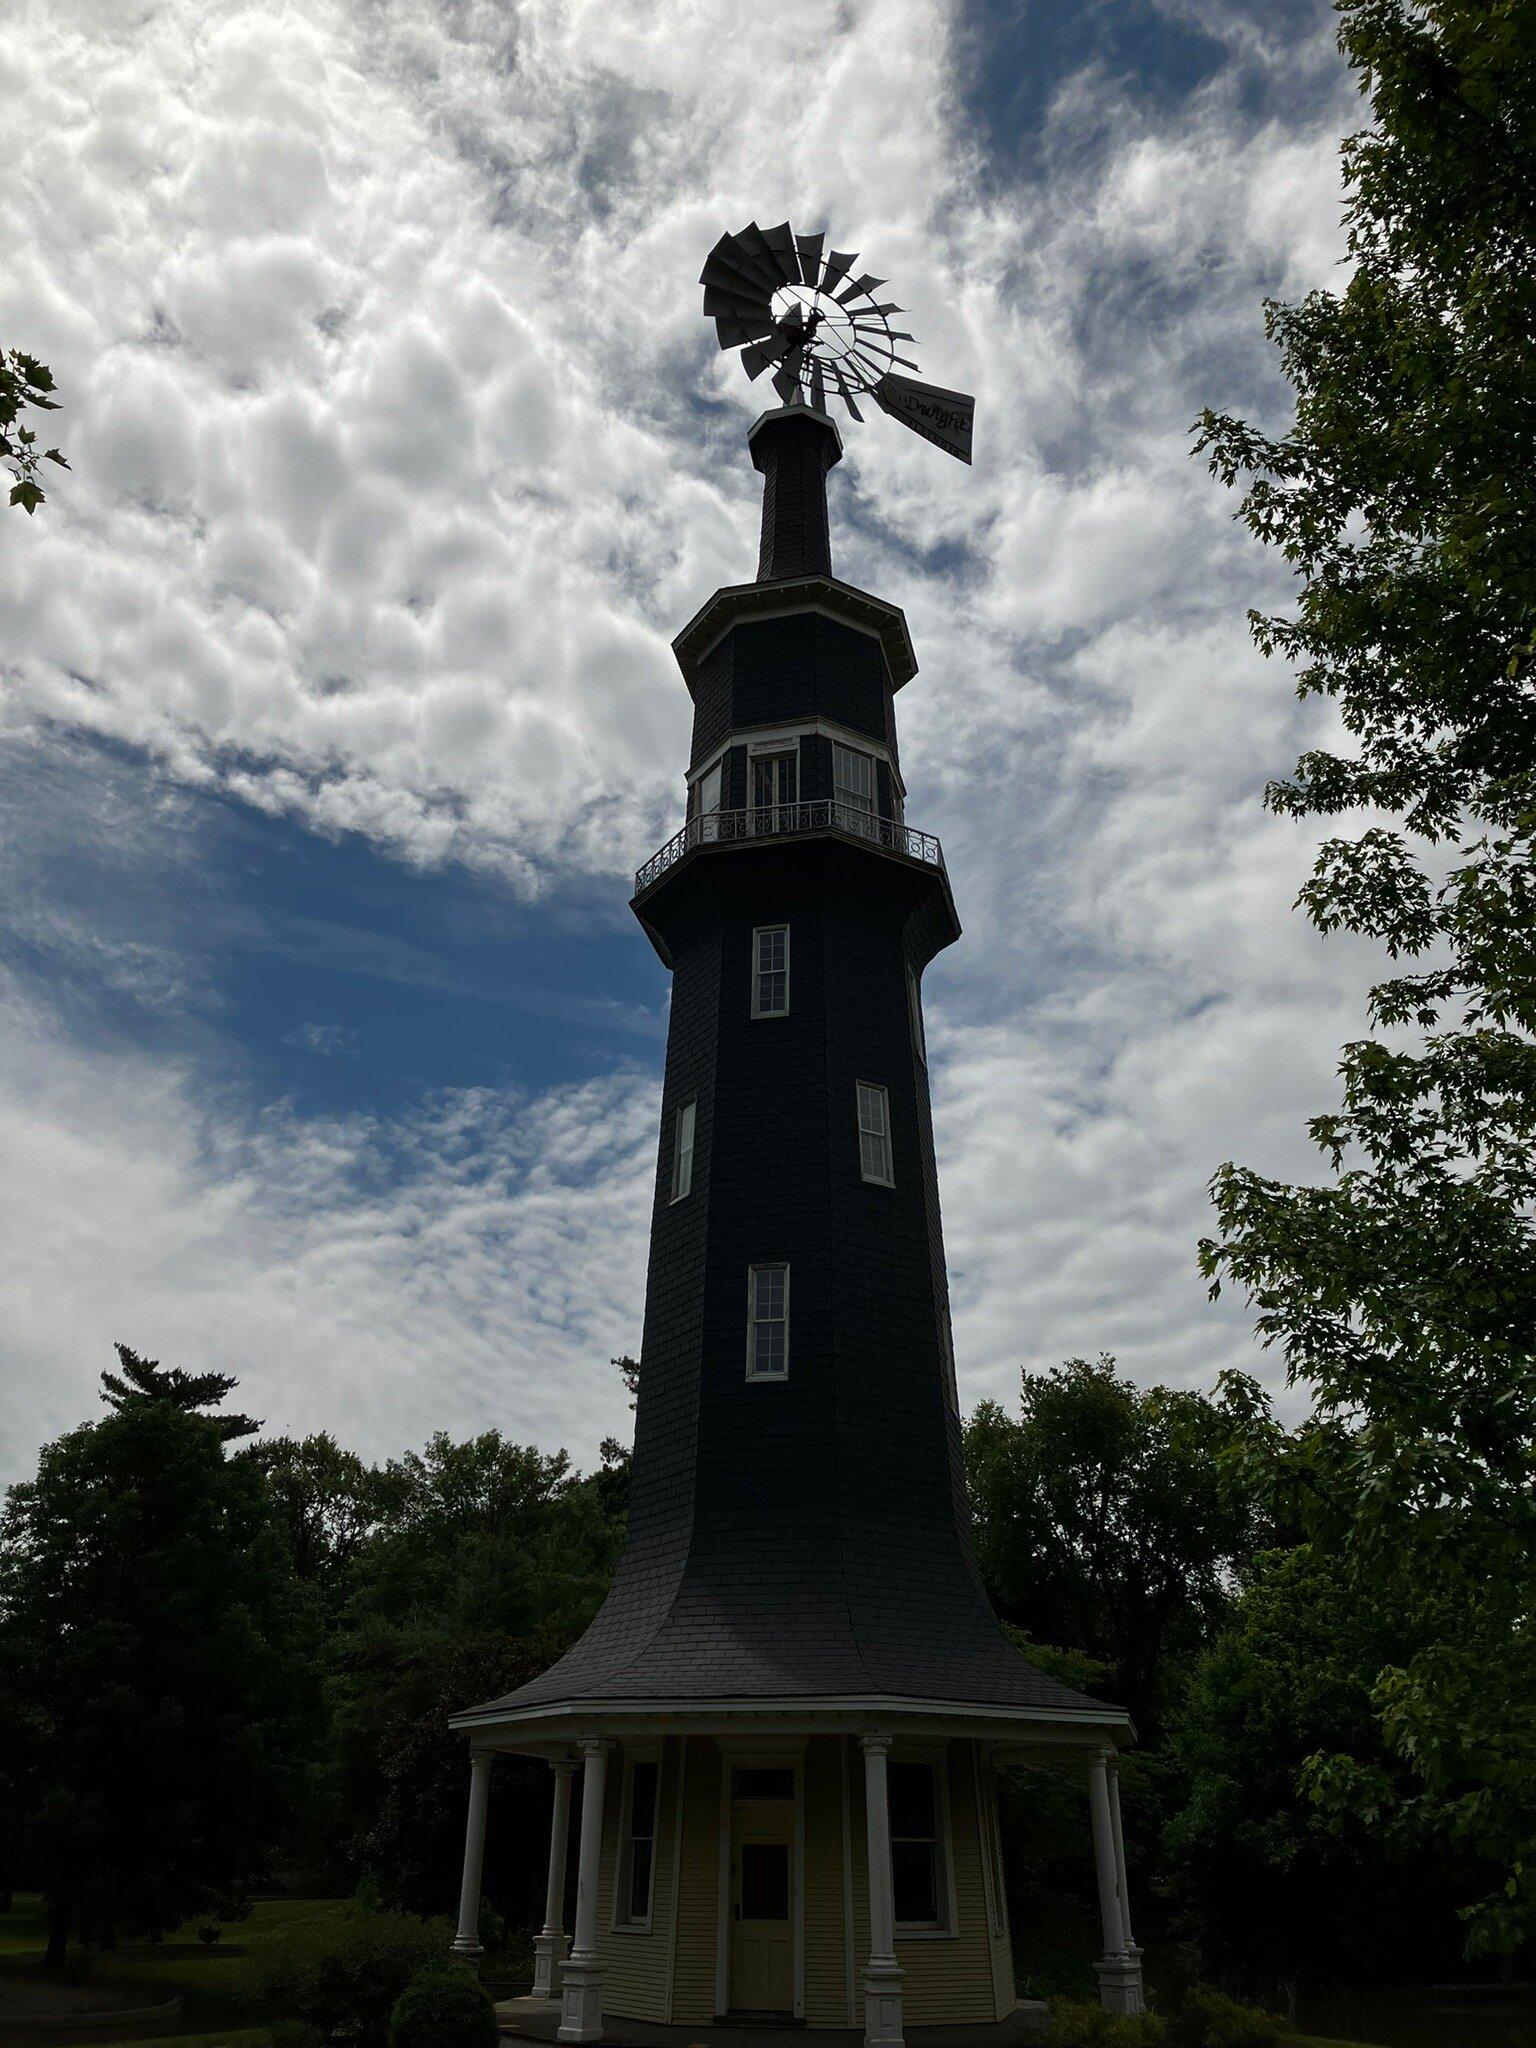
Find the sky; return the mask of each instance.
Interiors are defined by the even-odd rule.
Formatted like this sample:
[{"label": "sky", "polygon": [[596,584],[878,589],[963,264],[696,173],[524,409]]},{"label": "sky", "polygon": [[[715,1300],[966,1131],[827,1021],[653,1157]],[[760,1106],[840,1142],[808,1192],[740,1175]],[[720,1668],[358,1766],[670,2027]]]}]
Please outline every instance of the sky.
[{"label": "sky", "polygon": [[849,430],[831,494],[837,572],[905,608],[922,668],[899,700],[909,822],[941,835],[966,936],[928,971],[925,992],[961,1400],[1016,1400],[1020,1372],[1108,1350],[1137,1381],[1207,1387],[1226,1365],[1279,1381],[1241,1301],[1209,1302],[1195,1260],[1219,1163],[1314,1175],[1303,1119],[1334,1101],[1338,1045],[1360,1030],[1371,956],[1291,911],[1316,835],[1263,810],[1262,787],[1331,727],[1247,641],[1246,609],[1284,606],[1290,589],[1190,449],[1203,405],[1284,426],[1289,400],[1262,328],[1262,301],[1340,283],[1339,140],[1361,117],[1323,6],[1308,0],[794,0],[746,13],[730,0],[273,0],[20,0],[0,30],[0,340],[52,365],[67,456],[39,513],[0,523],[0,1482],[25,1475],[40,1443],[90,1415],[114,1339],[188,1369],[230,1371],[270,1431],[328,1430],[371,1457],[492,1427],[587,1463],[631,1418],[612,1356],[638,1350],[667,1005],[666,977],[626,907],[634,869],[681,821],[690,709],[668,642],[716,586],[751,577],[759,493],[743,436],[765,401],[701,316],[697,271],[721,231],[790,218],[892,279],[930,381],[977,393],[976,464],[968,470],[879,417]]}]

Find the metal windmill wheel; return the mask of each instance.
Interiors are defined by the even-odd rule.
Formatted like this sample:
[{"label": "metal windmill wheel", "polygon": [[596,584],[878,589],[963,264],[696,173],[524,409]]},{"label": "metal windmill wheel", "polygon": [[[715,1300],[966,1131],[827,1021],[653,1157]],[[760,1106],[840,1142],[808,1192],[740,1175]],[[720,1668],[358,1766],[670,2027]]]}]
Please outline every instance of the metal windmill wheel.
[{"label": "metal windmill wheel", "polygon": [[735,234],[724,235],[711,252],[702,273],[705,315],[714,319],[722,349],[741,349],[741,362],[751,380],[772,368],[774,387],[784,405],[804,403],[825,412],[830,398],[839,398],[854,419],[862,421],[861,397],[962,461],[970,462],[975,398],[923,383],[898,371],[919,366],[896,345],[913,343],[913,335],[890,324],[902,308],[877,296],[887,280],[855,271],[858,256],[824,248],[826,234],[796,235],[788,222],[765,231],[754,222]]}]

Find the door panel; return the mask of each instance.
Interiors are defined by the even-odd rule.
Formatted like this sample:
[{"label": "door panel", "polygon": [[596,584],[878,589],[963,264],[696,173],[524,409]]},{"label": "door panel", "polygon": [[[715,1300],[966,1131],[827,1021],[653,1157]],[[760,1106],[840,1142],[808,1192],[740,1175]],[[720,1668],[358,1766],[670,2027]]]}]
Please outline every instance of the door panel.
[{"label": "door panel", "polygon": [[730,2003],[733,2010],[790,2013],[794,2008],[793,1808],[777,1810],[736,1811],[733,1833]]}]

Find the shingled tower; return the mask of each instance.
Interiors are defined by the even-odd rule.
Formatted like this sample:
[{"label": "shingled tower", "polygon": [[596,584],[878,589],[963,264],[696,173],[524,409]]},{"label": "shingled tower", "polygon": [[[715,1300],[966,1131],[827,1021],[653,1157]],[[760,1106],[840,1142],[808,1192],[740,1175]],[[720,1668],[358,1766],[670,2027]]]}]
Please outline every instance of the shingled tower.
[{"label": "shingled tower", "polygon": [[[832,574],[825,480],[843,451],[831,418],[799,401],[763,414],[748,437],[764,490],[757,579],[717,591],[673,643],[695,710],[685,826],[639,870],[632,907],[673,980],[626,1550],[609,1598],[583,1639],[540,1680],[457,1717],[474,1747],[461,1951],[473,1953],[487,1771],[496,1750],[547,1756],[556,1773],[549,1890],[536,1993],[561,1992],[560,2040],[601,2039],[603,2012],[691,2027],[740,2012],[850,2029],[892,2048],[908,2021],[1009,2029],[1016,2006],[993,1793],[995,1767],[1050,1755],[1087,1762],[1103,1909],[1105,2003],[1140,2010],[1140,1966],[1128,1925],[1114,1758],[1126,1717],[1045,1677],[1012,1646],[990,1610],[971,1555],[922,1011],[923,971],[961,932],[938,841],[907,823],[893,706],[917,668],[902,611]],[[561,1922],[571,1773],[583,1774],[575,1942],[567,1959]]]}]

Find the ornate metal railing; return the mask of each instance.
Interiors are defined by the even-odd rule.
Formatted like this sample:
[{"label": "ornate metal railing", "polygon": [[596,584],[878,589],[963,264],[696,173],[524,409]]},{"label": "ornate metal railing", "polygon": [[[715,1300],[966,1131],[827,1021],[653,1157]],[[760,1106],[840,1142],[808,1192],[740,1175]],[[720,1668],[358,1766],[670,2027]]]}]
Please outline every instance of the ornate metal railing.
[{"label": "ornate metal railing", "polygon": [[693,818],[635,873],[636,894],[643,892],[688,854],[701,845],[756,838],[834,831],[858,838],[893,854],[943,870],[944,862],[939,839],[861,807],[831,799],[808,802],[710,812]]}]

